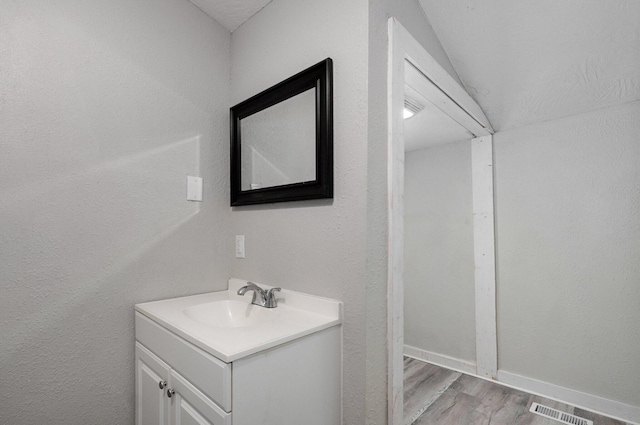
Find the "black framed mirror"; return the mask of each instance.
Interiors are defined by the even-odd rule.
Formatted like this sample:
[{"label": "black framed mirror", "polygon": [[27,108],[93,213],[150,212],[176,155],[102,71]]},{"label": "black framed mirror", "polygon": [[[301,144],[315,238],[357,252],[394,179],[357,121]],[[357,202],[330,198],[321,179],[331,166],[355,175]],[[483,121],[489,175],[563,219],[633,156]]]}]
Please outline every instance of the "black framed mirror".
[{"label": "black framed mirror", "polygon": [[231,116],[231,206],[327,198],[333,198],[333,135],[332,60],[328,58],[321,62],[232,107]]}]

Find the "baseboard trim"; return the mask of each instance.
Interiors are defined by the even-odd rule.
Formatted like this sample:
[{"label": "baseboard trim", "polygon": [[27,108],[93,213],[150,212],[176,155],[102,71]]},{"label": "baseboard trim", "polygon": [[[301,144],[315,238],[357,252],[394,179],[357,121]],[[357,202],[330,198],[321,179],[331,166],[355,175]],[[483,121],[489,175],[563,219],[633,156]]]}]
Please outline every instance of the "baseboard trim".
[{"label": "baseboard trim", "polygon": [[619,402],[549,383],[502,370],[498,370],[498,382],[514,388],[555,400],[616,419],[635,425],[640,425],[640,407],[632,406]]},{"label": "baseboard trim", "polygon": [[550,399],[622,421],[626,422],[631,425],[640,425],[640,407],[629,405],[616,401],[530,378],[499,369],[497,373],[497,380],[492,380],[476,374],[476,365],[467,361],[427,351],[405,344],[404,349],[405,356],[494,382],[519,390]]},{"label": "baseboard trim", "polygon": [[460,359],[427,351],[405,344],[404,347],[404,355],[408,357],[423,361],[467,374],[476,376],[476,365],[470,362]]}]

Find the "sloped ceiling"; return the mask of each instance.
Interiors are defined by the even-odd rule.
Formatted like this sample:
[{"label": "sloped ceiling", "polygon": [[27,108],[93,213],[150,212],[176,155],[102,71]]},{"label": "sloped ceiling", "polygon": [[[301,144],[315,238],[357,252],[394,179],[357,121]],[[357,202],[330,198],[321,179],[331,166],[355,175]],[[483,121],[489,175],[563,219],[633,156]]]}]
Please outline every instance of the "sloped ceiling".
[{"label": "sloped ceiling", "polygon": [[470,139],[474,137],[471,133],[435,106],[429,102],[425,102],[425,108],[412,117],[404,120],[404,130],[405,152],[432,147],[438,145],[466,140]]},{"label": "sloped ceiling", "polygon": [[[452,64],[468,92],[480,105],[496,131],[553,119],[640,99],[640,0],[418,0],[424,10]],[[189,0],[232,32],[272,0]]]},{"label": "sloped ceiling", "polygon": [[243,23],[256,13],[266,6],[272,0],[189,0],[193,3],[208,15],[226,28],[231,32],[238,28]]},{"label": "sloped ceiling", "polygon": [[495,129],[501,130],[575,114],[640,99],[640,0],[528,0],[524,1],[504,0],[419,0],[453,66],[471,96],[479,103]]}]

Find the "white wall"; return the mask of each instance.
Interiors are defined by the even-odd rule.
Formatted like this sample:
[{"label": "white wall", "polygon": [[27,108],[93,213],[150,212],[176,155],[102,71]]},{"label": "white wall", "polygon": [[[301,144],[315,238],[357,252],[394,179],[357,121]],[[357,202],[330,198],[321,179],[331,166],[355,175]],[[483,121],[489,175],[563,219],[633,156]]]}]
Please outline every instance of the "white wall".
[{"label": "white wall", "polygon": [[404,239],[404,344],[423,350],[475,363],[476,352],[474,261],[474,248],[471,161],[471,144],[470,139],[409,152],[405,154]]},{"label": "white wall", "polygon": [[231,104],[237,103],[331,56],[334,62],[334,199],[232,208],[233,232],[246,236],[246,258],[232,261],[232,276],[337,299],[344,301],[344,424],[364,423],[365,387],[365,264],[367,121],[367,1],[275,0],[232,33],[232,87]]},{"label": "white wall", "polygon": [[498,329],[499,369],[639,407],[640,403],[640,292],[638,260],[640,256],[640,160],[640,102],[634,102],[569,117],[501,132],[494,135],[496,202]]},{"label": "white wall", "polygon": [[[228,209],[228,99],[230,34],[186,0],[108,1],[57,1],[0,1],[0,153],[0,400],[0,424],[131,424],[134,420],[133,304],[140,302],[225,288],[233,246]],[[190,203],[185,200],[186,174],[205,176],[204,203]]]}]

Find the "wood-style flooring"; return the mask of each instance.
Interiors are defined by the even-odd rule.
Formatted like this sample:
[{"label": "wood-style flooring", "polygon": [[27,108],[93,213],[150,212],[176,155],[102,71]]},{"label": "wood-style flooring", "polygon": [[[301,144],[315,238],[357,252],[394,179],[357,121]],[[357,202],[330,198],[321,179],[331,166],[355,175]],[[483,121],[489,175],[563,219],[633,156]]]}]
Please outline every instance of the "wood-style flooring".
[{"label": "wood-style flooring", "polygon": [[535,402],[593,421],[594,425],[628,425],[623,422],[602,416],[571,406],[513,389],[488,381],[417,360],[405,357],[404,362],[404,425],[561,425],[561,423],[529,412],[530,405]]}]

